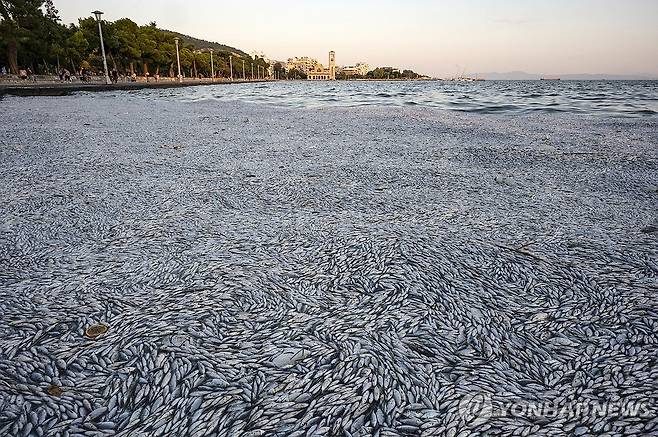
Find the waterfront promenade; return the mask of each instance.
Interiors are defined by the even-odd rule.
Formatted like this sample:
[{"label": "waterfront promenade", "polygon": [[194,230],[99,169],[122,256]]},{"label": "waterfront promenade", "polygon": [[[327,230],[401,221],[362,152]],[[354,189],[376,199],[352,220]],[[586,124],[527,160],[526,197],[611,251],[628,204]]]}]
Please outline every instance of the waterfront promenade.
[{"label": "waterfront promenade", "polygon": [[139,77],[137,81],[121,80],[113,84],[106,84],[103,76],[94,76],[88,81],[77,80],[67,81],[61,81],[55,76],[38,76],[28,79],[18,79],[8,76],[0,79],[0,96],[7,94],[21,96],[37,96],[41,95],[52,96],[59,96],[81,91],[89,91],[134,90],[149,88],[172,88],[192,86],[241,83],[253,83],[270,81],[272,79],[241,79],[219,78],[213,80],[209,78],[186,78],[181,82],[169,77],[157,80],[153,78],[147,81],[144,77]]}]

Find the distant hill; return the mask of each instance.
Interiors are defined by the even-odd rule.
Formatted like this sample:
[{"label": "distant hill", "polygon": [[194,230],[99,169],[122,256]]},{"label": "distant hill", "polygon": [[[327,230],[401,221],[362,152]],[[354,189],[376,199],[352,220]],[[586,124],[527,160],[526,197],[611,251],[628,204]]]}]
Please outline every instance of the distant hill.
[{"label": "distant hill", "polygon": [[513,71],[507,72],[470,73],[469,76],[480,77],[489,80],[538,80],[542,78],[559,78],[563,80],[654,80],[658,79],[657,75],[643,74],[626,75],[610,74],[574,74],[552,75],[545,75],[529,73],[521,71]]},{"label": "distant hill", "polygon": [[215,42],[212,42],[176,32],[174,31],[164,30],[180,38],[183,44],[190,44],[194,45],[196,49],[208,49],[212,48],[216,51],[230,52],[237,55],[241,57],[250,57],[247,53],[239,49],[229,46]]}]

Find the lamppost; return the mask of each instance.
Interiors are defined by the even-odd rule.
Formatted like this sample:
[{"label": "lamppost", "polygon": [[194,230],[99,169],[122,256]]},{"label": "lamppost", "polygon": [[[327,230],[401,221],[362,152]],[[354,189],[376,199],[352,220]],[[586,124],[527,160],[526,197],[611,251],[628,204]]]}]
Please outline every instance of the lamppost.
[{"label": "lamppost", "polygon": [[251,65],[251,80],[254,80],[254,66],[252,62]]},{"label": "lamppost", "polygon": [[181,67],[180,63],[179,48],[179,38],[175,36],[174,41],[175,39],[176,51],[177,60],[178,74],[178,82],[182,83]]},{"label": "lamppost", "polygon": [[233,81],[233,76],[232,59],[232,55],[229,55],[230,69],[230,80]]},{"label": "lamppost", "polygon": [[100,42],[103,59],[104,68],[106,84],[110,84],[111,83],[108,70],[106,55],[104,46],[102,30],[101,23],[101,17],[103,14],[103,12],[97,10],[92,12],[95,16],[98,23],[99,32],[100,38]]},{"label": "lamppost", "polygon": [[210,48],[209,50],[210,52],[211,70],[211,82],[214,82],[215,75],[214,74],[214,70],[213,55],[214,49]]},{"label": "lamppost", "polygon": [[243,80],[246,80],[245,65],[245,61],[243,58],[242,63]]}]

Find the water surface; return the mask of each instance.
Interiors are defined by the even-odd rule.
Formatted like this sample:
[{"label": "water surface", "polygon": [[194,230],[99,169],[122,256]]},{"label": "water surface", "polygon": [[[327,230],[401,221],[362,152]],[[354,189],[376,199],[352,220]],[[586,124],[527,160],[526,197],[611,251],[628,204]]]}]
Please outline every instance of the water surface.
[{"label": "water surface", "polygon": [[299,81],[190,87],[177,89],[139,91],[139,97],[152,98],[180,99],[186,101],[235,100],[287,107],[314,108],[332,106],[351,107],[372,105],[389,106],[420,106],[435,107],[455,111],[486,113],[506,113],[511,114],[535,112],[590,113],[619,116],[654,116],[658,114],[658,81],[495,81],[473,82],[423,81],[383,81],[379,82],[357,81],[317,82]]}]

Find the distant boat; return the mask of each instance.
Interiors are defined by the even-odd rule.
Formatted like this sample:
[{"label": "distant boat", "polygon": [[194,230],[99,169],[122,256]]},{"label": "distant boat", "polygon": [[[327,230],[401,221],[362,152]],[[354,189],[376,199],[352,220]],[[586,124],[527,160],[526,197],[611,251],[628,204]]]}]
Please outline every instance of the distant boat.
[{"label": "distant boat", "polygon": [[485,81],[485,79],[484,78],[480,78],[478,74],[477,73],[475,77],[467,76],[466,73],[466,69],[464,69],[461,75],[457,76],[447,79],[446,80],[458,82],[474,82]]},{"label": "distant boat", "polygon": [[463,82],[472,82],[485,81],[485,79],[484,78],[474,77],[476,78],[465,76],[455,77],[457,78],[446,79],[450,81]]},{"label": "distant boat", "polygon": [[543,80],[548,81],[559,81],[562,79],[558,78],[540,78],[540,80],[545,81]]}]

